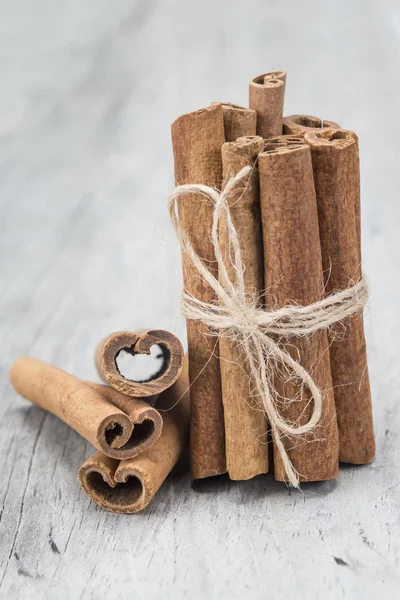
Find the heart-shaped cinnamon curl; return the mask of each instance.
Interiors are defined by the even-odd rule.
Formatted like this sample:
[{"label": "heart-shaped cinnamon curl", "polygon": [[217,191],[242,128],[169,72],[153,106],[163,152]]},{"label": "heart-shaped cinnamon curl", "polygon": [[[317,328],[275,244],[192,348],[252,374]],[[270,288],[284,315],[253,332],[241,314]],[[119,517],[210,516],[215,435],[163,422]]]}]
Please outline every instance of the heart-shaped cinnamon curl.
[{"label": "heart-shaped cinnamon curl", "polygon": [[[184,357],[184,353],[182,345],[178,338],[166,330],[140,330],[132,332],[124,331],[111,334],[101,341],[96,352],[96,364],[100,377],[111,386],[126,395],[137,398],[144,398],[157,395],[171,386],[178,378],[182,371]],[[152,346],[159,346],[162,352],[163,360],[160,370],[147,381],[133,381],[123,376],[117,365],[117,359],[122,350],[134,356],[139,354],[150,355]]]},{"label": "heart-shaped cinnamon curl", "polygon": [[78,479],[83,491],[98,505],[112,512],[132,514],[143,510],[149,503],[176,463],[188,440],[189,410],[189,390],[187,368],[187,362],[179,378],[173,386],[161,394],[156,407],[161,411],[163,419],[163,427],[161,435],[156,443],[135,458],[121,461],[110,459],[98,451],[84,463],[79,470]]}]

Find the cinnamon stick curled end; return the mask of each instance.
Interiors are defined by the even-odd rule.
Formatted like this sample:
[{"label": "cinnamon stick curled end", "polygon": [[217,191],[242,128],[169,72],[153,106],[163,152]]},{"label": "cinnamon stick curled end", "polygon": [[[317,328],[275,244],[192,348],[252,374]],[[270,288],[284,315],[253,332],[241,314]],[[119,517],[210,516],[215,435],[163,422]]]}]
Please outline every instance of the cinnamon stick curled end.
[{"label": "cinnamon stick curled end", "polygon": [[325,146],[330,144],[331,145],[342,147],[352,145],[354,142],[359,140],[355,132],[337,127],[329,127],[325,124],[322,130],[316,131],[311,131],[307,133],[307,138],[304,140],[309,142],[309,145],[313,147],[317,145]]},{"label": "cinnamon stick curled end", "polygon": [[327,120],[323,120],[315,116],[303,115],[292,115],[283,118],[283,134],[288,135],[298,135],[302,136],[307,133],[316,130],[331,128],[340,128],[339,124],[335,122]]},{"label": "cinnamon stick curled end", "polygon": [[269,72],[259,76],[259,77],[254,79],[264,80],[262,81],[266,82],[275,79],[280,80],[285,84],[286,83],[286,79],[287,73],[285,70],[275,70],[270,72]]},{"label": "cinnamon stick curled end", "polygon": [[78,473],[78,480],[85,493],[95,502],[102,507],[112,512],[132,514],[141,511],[147,506],[162,484],[176,463],[187,441],[188,417],[188,402],[184,401],[185,406],[179,406],[180,416],[180,421],[170,412],[165,412],[163,431],[159,440],[144,452],[132,459],[120,461],[108,458],[100,452],[96,453],[81,466]]},{"label": "cinnamon stick curled end", "polygon": [[288,151],[289,149],[293,150],[305,145],[304,144],[304,140],[301,136],[291,135],[281,135],[273,137],[264,140],[264,148],[263,152],[269,152],[267,153],[276,152],[282,152],[286,148]]},{"label": "cinnamon stick curled end", "polygon": [[[172,385],[178,378],[182,370],[184,355],[182,344],[177,337],[165,330],[142,330],[133,332],[123,331],[112,334],[105,338],[99,345],[96,352],[96,365],[99,373],[103,380],[111,386],[122,393],[135,398],[145,398],[157,395]],[[127,352],[133,356],[139,354],[150,355],[152,346],[159,346],[161,350],[163,359],[160,370],[149,379],[144,381],[133,381],[123,376],[117,365],[117,358],[122,351]]]},{"label": "cinnamon stick curled end", "polygon": [[79,482],[85,493],[98,505],[111,512],[132,514],[143,510],[150,502],[177,462],[188,441],[189,417],[190,408],[189,395],[189,385],[186,362],[183,368],[183,372],[175,384],[159,396],[157,406],[163,413],[163,426],[161,435],[157,441],[136,457],[120,461],[109,458],[100,452],[96,453],[81,466],[78,475]]},{"label": "cinnamon stick curled end", "polygon": [[154,444],[160,436],[163,428],[163,421],[159,412],[145,401],[138,398],[134,399],[104,385],[85,382],[89,386],[96,391],[118,411],[110,415],[99,425],[97,439],[99,449],[109,457],[121,460],[135,457]]},{"label": "cinnamon stick curled end", "polygon": [[80,485],[88,496],[101,507],[112,512],[132,514],[144,509],[148,504],[152,496],[151,490],[147,489],[143,482],[141,473],[134,468],[121,470],[119,461],[105,456],[101,452],[97,452],[80,467],[78,475]]},{"label": "cinnamon stick curled end", "polygon": [[121,460],[131,458],[142,452],[157,441],[161,434],[164,422],[158,411],[143,400],[130,398],[106,386],[84,382],[58,368],[31,357],[21,357],[14,362],[10,370],[10,377],[13,387],[19,394],[39,407],[52,413],[74,429],[95,447],[109,457]]}]

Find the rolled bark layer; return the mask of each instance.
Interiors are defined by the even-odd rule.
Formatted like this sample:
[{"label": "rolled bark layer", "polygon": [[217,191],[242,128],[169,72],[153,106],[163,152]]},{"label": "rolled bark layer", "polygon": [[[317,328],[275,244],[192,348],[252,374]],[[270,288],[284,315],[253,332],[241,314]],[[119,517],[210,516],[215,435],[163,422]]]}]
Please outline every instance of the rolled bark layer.
[{"label": "rolled bark layer", "polygon": [[[209,335],[208,327],[198,322],[187,321],[189,369],[189,377],[191,385],[191,429],[190,438],[192,475],[196,479],[226,473],[224,422],[221,388],[218,339]],[[214,104],[207,108],[181,116],[172,124],[171,129],[175,169],[176,185],[193,183],[202,184],[220,189],[222,177],[221,147],[225,141],[223,108],[221,104]],[[179,201],[179,218],[183,229],[193,245],[194,250],[205,263],[213,274],[217,276],[214,251],[210,237],[212,222],[213,206],[205,201],[201,195],[185,194]],[[205,302],[215,302],[215,295],[211,288],[203,281],[187,256],[183,253],[182,262],[185,291]]]},{"label": "rolled bark layer", "polygon": [[237,138],[245,136],[252,136],[256,135],[257,114],[254,110],[230,103],[222,103],[223,116],[224,120],[224,130],[225,142],[233,142],[237,140]]},{"label": "rolled bark layer", "polygon": [[153,444],[160,436],[162,429],[162,419],[157,410],[143,401],[129,398],[105,386],[96,384],[88,384],[51,365],[30,357],[22,357],[14,362],[10,371],[11,382],[17,392],[31,402],[55,415],[78,432],[95,447],[109,457],[119,459],[132,458]]},{"label": "rolled bark layer", "polygon": [[265,148],[272,150],[276,150],[281,147],[286,148],[290,147],[292,150],[296,147],[304,145],[304,139],[302,135],[293,135],[281,134],[283,135],[274,136],[264,140],[265,144]]},{"label": "rolled bark layer", "polygon": [[[305,140],[310,146],[312,159],[317,200],[323,266],[326,280],[325,284],[327,292],[344,289],[361,278],[360,181],[358,138],[353,132],[340,129],[309,133],[305,135]],[[375,454],[375,445],[373,425],[370,386],[368,373],[367,358],[362,315],[358,314],[342,326],[336,328],[330,348],[330,356],[340,440],[340,460],[347,463],[362,464],[371,462]]]},{"label": "rolled bark layer", "polygon": [[[267,421],[260,400],[252,395],[249,367],[245,355],[239,344],[221,336],[219,341],[220,347],[222,394],[224,409],[227,471],[232,480],[246,480],[268,471]],[[222,148],[223,174],[225,182],[235,176],[246,166],[252,166],[253,170],[240,186],[235,187],[228,199],[231,217],[237,233],[243,261],[245,266],[244,279],[246,294],[259,300],[264,286],[263,257],[259,191],[258,170],[255,166],[257,156],[264,146],[262,137],[239,137],[236,142],[225,143]],[[236,283],[236,272],[230,260],[230,251],[227,233],[226,222],[223,217],[220,226],[219,241],[230,281]]]},{"label": "rolled bark layer", "polygon": [[160,437],[154,445],[133,459],[119,461],[108,458],[100,452],[96,453],[83,464],[79,470],[78,479],[83,490],[95,503],[109,511],[117,513],[135,513],[145,509],[176,463],[188,440],[189,408],[188,378],[186,368],[180,377],[171,388],[161,394],[157,406],[163,413],[163,429]]},{"label": "rolled bark layer", "polygon": [[275,71],[268,72],[263,75],[261,75],[255,79],[261,80],[263,77],[264,83],[265,83],[272,80],[279,80],[283,82],[284,86],[283,94],[285,95],[286,88],[286,84],[287,72],[283,70],[273,70]]},{"label": "rolled bark layer", "polygon": [[[306,306],[324,297],[321,251],[319,238],[317,206],[314,187],[311,154],[307,145],[296,139],[267,144],[265,149],[259,156],[260,196],[264,249],[264,282],[266,290],[266,307],[273,308],[298,303]],[[323,394],[322,414],[319,426],[300,440],[284,438],[283,443],[290,459],[299,476],[300,481],[328,480],[337,476],[339,447],[337,424],[330,366],[328,337],[326,331],[320,331],[308,338],[292,338],[282,341],[288,353],[308,371]],[[280,414],[291,423],[303,424],[309,420],[312,408],[309,392],[292,380],[286,381],[278,373],[274,385],[281,397]],[[286,481],[283,463],[274,443],[275,479]]]},{"label": "rolled bark layer", "polygon": [[323,120],[318,117],[306,115],[291,115],[283,118],[283,134],[288,135],[292,135],[303,136],[307,133],[314,130],[318,130],[326,128],[336,128],[341,127],[333,121]]},{"label": "rolled bark layer", "polygon": [[249,85],[249,107],[257,112],[257,126],[256,133],[265,139],[282,134],[282,124],[285,88],[286,76],[286,72],[282,71],[275,71],[263,74],[254,78]]},{"label": "rolled bark layer", "polygon": [[[96,352],[96,364],[99,374],[104,381],[120,392],[134,398],[144,398],[157,395],[172,385],[178,378],[182,369],[184,354],[182,345],[177,337],[165,330],[141,330],[132,332],[124,331],[111,334],[101,341]],[[160,371],[147,381],[132,381],[123,376],[118,369],[117,358],[121,351],[129,352],[132,356],[139,354],[150,355],[151,347],[157,344],[161,349],[163,356],[163,361]]]}]

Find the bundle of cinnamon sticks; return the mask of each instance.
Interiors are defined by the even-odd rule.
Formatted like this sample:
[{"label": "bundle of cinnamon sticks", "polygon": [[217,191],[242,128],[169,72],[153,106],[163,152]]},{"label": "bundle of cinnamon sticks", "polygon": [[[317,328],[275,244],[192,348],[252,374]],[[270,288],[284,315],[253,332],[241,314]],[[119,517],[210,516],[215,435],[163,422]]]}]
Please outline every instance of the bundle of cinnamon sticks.
[{"label": "bundle of cinnamon sticks", "polygon": [[[188,441],[189,407],[187,366],[181,342],[171,333],[161,330],[145,330],[134,332],[119,332],[109,336],[99,344],[96,353],[96,362],[99,374],[110,386],[91,383],[81,380],[53,366],[29,357],[24,357],[15,361],[10,370],[11,382],[18,393],[38,406],[52,413],[74,429],[96,448],[97,452],[79,468],[78,480],[85,493],[100,506],[110,511],[120,513],[135,513],[145,509],[178,460],[181,453]],[[117,359],[122,351],[132,354],[150,354],[152,347],[158,347],[161,351],[163,359],[161,367],[151,378],[138,382],[128,379],[119,371]]]},{"label": "bundle of cinnamon sticks", "polygon": [[[195,480],[227,473],[232,480],[246,480],[273,469],[275,479],[297,486],[301,482],[328,480],[337,477],[340,462],[365,465],[374,459],[375,445],[362,309],[368,294],[361,267],[360,182],[358,136],[334,122],[307,115],[283,116],[286,71],[274,71],[254,78],[249,85],[249,109],[230,103],[217,103],[180,117],[171,125],[177,189],[170,195],[170,213],[181,244],[184,286],[183,307],[187,318],[188,362],[178,338],[163,330],[114,333],[100,343],[95,354],[98,371],[106,385],[89,383],[33,358],[20,358],[11,367],[11,382],[19,394],[68,423],[98,450],[79,469],[78,480],[85,493],[99,505],[113,512],[134,513],[146,507],[177,461],[190,436],[191,470]],[[123,376],[117,362],[120,353],[149,354],[155,345],[161,350],[162,365],[158,372],[144,381],[133,381]]]},{"label": "bundle of cinnamon sticks", "polygon": [[[361,278],[360,180],[358,138],[354,132],[342,129],[337,123],[305,115],[283,116],[286,74],[283,70],[254,77],[249,86],[249,108],[227,103],[213,103],[208,107],[178,117],[172,125],[172,140],[177,188],[180,192],[177,209],[181,240],[190,240],[191,250],[183,249],[182,258],[185,294],[195,306],[208,307],[216,317],[222,293],[216,294],[216,279],[226,291],[226,302],[234,307],[237,289],[242,285],[255,310],[276,310],[287,306],[316,307],[318,302],[359,282]],[[288,482],[287,469],[281,455],[288,458],[300,481],[328,480],[337,477],[339,462],[365,464],[372,461],[375,451],[370,392],[362,313],[358,313],[327,328],[320,328],[310,335],[293,337],[272,336],[274,342],[311,376],[322,397],[320,414],[309,432],[297,438],[287,434],[278,439],[271,432],[263,400],[254,388],[247,346],[221,326],[213,331],[204,319],[187,319],[189,375],[191,394],[190,448],[193,478],[201,478],[228,473],[231,479],[244,480],[269,471],[273,463],[275,479]],[[295,379],[282,374],[278,366],[268,384],[275,392],[274,418],[293,426],[308,423],[313,410],[311,392]],[[213,190],[219,190],[221,198],[227,185],[229,213],[217,221]],[[233,228],[244,268],[239,278],[232,254],[236,252],[229,236]],[[206,279],[190,253],[197,257],[210,276]],[[218,257],[213,239],[218,226]],[[251,167],[246,179],[240,176],[244,167]],[[239,174],[239,184],[231,188],[230,183]]]}]

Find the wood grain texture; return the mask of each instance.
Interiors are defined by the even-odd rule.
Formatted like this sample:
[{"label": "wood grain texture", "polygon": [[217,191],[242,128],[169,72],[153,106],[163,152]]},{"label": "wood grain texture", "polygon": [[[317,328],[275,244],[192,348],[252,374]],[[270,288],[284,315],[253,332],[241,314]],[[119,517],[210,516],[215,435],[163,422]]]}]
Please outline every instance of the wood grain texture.
[{"label": "wood grain texture", "polygon": [[[45,0],[41,3],[5,0],[0,5],[2,93],[0,99],[0,333],[3,351],[0,356],[0,597],[16,599],[85,600],[103,598],[245,599],[315,600],[397,599],[400,580],[399,367],[397,341],[400,336],[398,310],[400,251],[398,228],[400,220],[399,121],[393,118],[398,108],[400,59],[400,10],[396,0],[373,2],[340,0],[267,3],[205,0],[201,3],[121,0],[57,3]],[[365,318],[378,456],[370,466],[341,468],[337,481],[303,485],[303,494],[291,492],[268,475],[246,482],[230,482],[227,478],[192,483],[188,474],[176,474],[163,485],[145,512],[130,516],[107,514],[88,500],[76,482],[76,470],[94,450],[60,421],[16,397],[8,381],[8,367],[17,356],[30,353],[88,380],[96,378],[92,355],[99,340],[110,332],[149,325],[167,329],[184,339],[184,321],[178,318],[181,279],[179,250],[168,217],[165,200],[174,182],[169,127],[175,116],[220,99],[245,105],[251,76],[282,66],[289,71],[284,113],[325,115],[358,133],[360,141],[364,270],[370,281],[371,299]]]}]

